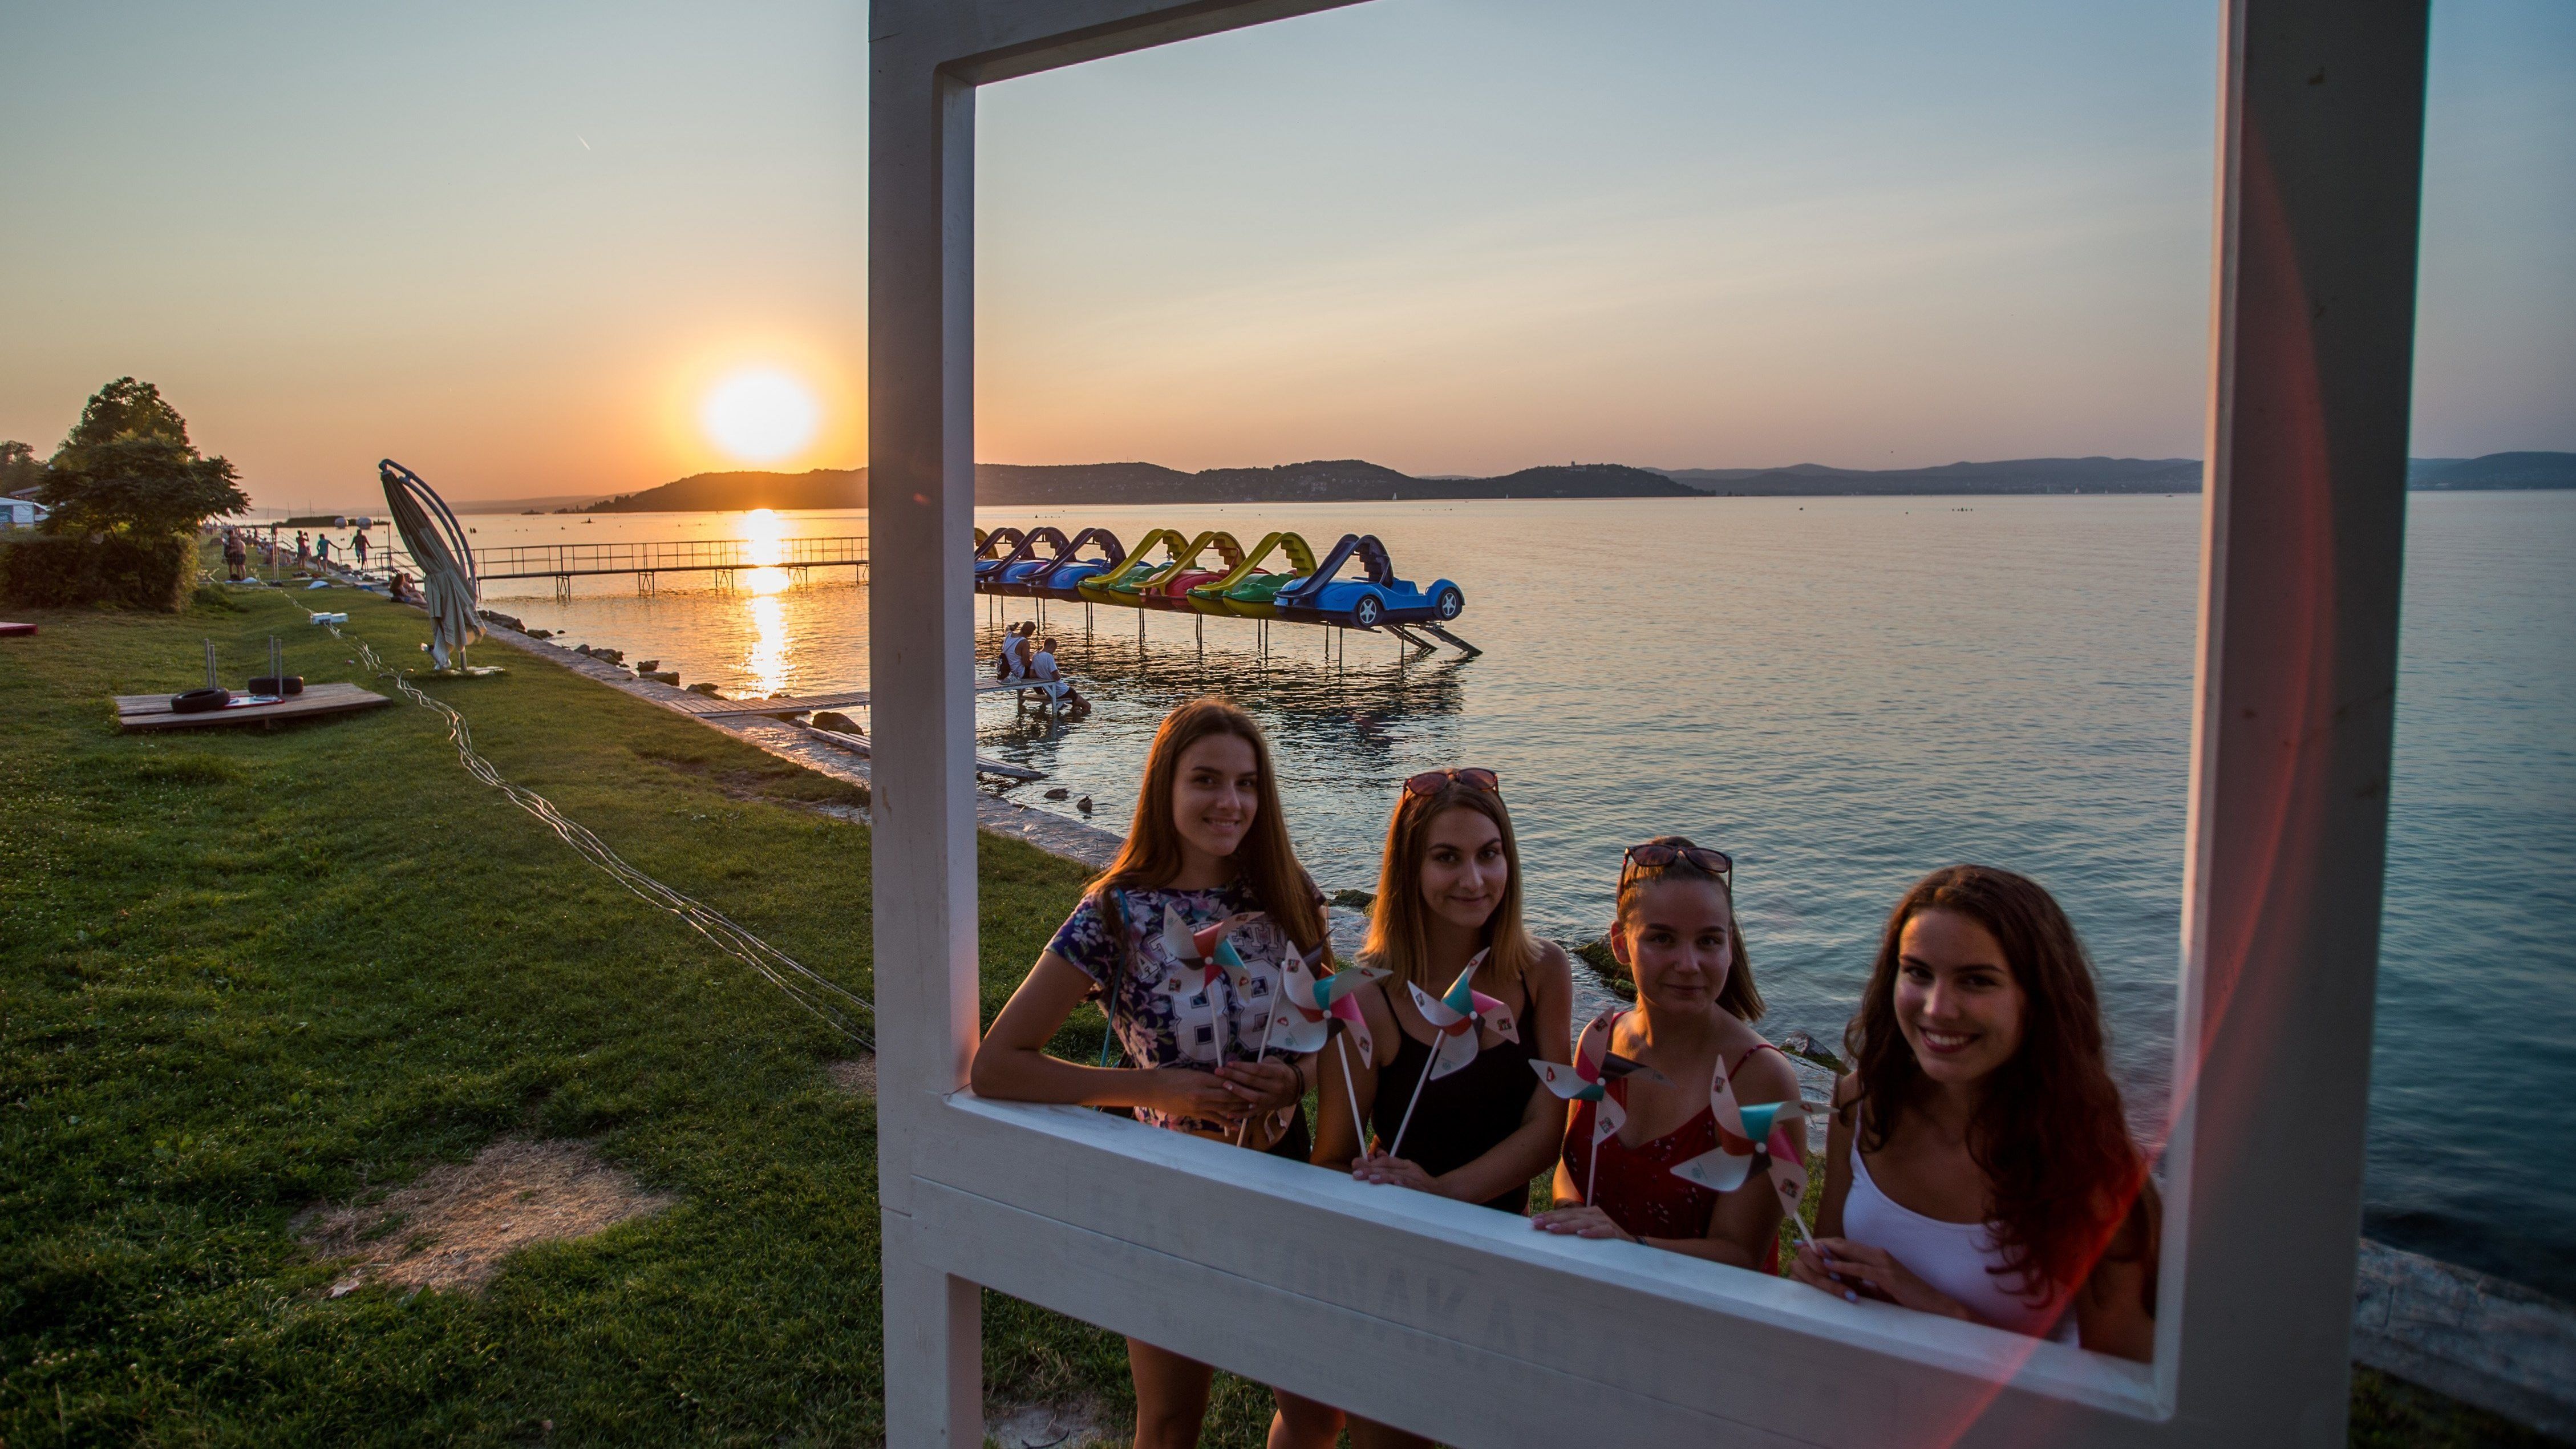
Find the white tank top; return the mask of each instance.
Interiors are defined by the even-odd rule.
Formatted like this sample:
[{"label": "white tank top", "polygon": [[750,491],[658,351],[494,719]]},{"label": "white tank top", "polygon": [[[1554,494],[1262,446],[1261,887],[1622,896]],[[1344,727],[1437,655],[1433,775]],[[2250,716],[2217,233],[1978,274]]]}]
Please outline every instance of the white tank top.
[{"label": "white tank top", "polygon": [[2055,1294],[2037,1303],[2012,1291],[2022,1285],[2016,1274],[1989,1272],[2006,1261],[1984,1223],[1953,1223],[1930,1218],[1897,1204],[1875,1185],[1855,1140],[1851,1152],[1852,1180],[1843,1211],[1843,1237],[1887,1251],[1917,1277],[1965,1306],[1981,1323],[2072,1345],[2078,1342],[2077,1314],[2066,1311],[2050,1332],[2047,1327],[2064,1302],[2065,1294]]}]

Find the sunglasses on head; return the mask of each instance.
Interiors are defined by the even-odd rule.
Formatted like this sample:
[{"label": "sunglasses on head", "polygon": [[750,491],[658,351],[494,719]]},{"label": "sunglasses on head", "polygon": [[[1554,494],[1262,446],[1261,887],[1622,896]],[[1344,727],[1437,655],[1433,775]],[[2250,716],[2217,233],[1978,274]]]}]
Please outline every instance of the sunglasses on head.
[{"label": "sunglasses on head", "polygon": [[1721,851],[1694,846],[1679,846],[1656,843],[1629,846],[1623,853],[1623,876],[1630,867],[1641,870],[1663,869],[1679,862],[1730,881],[1734,865],[1731,856]]},{"label": "sunglasses on head", "polygon": [[1433,796],[1454,782],[1488,793],[1499,794],[1499,780],[1495,771],[1478,767],[1433,770],[1414,775],[1404,782],[1404,789],[1409,795]]}]

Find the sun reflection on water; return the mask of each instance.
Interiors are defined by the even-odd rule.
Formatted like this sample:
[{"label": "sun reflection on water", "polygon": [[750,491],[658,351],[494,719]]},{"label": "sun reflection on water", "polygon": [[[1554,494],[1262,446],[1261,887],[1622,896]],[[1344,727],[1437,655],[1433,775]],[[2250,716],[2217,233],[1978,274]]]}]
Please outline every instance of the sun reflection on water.
[{"label": "sun reflection on water", "polygon": [[753,675],[752,690],[764,694],[784,693],[790,668],[789,653],[793,640],[787,632],[784,604],[779,596],[793,581],[788,571],[777,566],[785,560],[788,525],[770,509],[754,509],[744,518],[744,539],[748,560],[758,566],[743,576],[744,585],[751,591],[750,614],[756,637],[744,667]]},{"label": "sun reflection on water", "polygon": [[785,693],[791,666],[789,655],[794,640],[787,632],[784,602],[773,592],[756,593],[748,602],[755,637],[744,667],[752,676],[751,692],[766,695]]}]

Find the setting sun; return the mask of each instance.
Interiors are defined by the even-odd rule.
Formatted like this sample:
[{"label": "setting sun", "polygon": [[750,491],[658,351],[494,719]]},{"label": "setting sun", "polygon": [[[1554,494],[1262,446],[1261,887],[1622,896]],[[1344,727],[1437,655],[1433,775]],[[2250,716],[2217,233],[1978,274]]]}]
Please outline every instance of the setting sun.
[{"label": "setting sun", "polygon": [[748,462],[776,462],[797,453],[813,441],[821,422],[821,406],[812,390],[798,377],[772,367],[740,371],[725,378],[707,394],[700,408],[700,421],[710,441],[729,454]]}]

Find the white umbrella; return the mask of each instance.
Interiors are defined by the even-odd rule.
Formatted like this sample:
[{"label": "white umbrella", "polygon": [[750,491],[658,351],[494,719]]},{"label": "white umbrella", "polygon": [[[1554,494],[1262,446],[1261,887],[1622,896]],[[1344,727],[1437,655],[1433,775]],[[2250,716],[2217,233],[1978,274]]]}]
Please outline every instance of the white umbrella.
[{"label": "white umbrella", "polygon": [[380,460],[380,474],[393,524],[413,561],[421,568],[423,600],[434,626],[429,650],[434,668],[448,669],[452,651],[461,665],[463,648],[485,635],[478,618],[479,590],[471,548],[452,511],[423,480],[391,459]]}]

